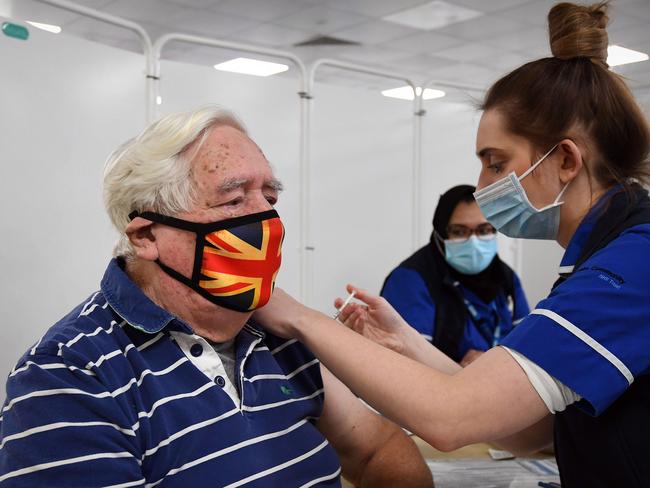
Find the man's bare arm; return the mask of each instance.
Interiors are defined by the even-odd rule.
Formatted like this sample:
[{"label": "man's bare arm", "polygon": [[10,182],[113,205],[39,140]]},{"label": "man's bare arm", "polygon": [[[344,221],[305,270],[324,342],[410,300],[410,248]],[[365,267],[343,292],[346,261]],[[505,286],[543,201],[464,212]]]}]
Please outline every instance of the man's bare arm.
[{"label": "man's bare arm", "polygon": [[348,388],[344,385],[325,368],[321,366],[325,392],[325,406],[317,426],[336,450],[340,458],[344,476],[357,487],[388,487],[421,488],[433,486],[432,475],[413,441],[395,424],[375,414],[350,392]]}]

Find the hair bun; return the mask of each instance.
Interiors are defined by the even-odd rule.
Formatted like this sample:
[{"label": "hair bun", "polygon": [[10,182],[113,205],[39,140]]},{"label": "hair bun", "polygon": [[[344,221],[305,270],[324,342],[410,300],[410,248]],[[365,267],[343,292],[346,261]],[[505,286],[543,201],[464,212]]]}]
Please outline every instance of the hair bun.
[{"label": "hair bun", "polygon": [[586,57],[607,67],[607,56],[608,38],[606,27],[609,19],[607,15],[608,2],[601,3],[589,6],[569,3],[559,3],[550,10],[548,17],[550,45],[552,54],[557,58],[566,60],[578,57]]}]

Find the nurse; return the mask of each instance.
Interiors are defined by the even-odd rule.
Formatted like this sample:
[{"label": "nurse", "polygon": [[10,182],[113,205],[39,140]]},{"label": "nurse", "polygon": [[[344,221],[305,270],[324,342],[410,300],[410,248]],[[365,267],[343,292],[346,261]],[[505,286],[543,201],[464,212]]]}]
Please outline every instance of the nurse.
[{"label": "nurse", "polygon": [[[450,450],[473,442],[490,441],[523,453],[550,443],[554,429],[556,453],[563,487],[648,487],[650,476],[650,198],[639,182],[648,182],[650,136],[647,122],[622,78],[607,68],[606,4],[589,7],[563,3],[552,8],[548,17],[552,57],[527,63],[496,82],[487,93],[477,137],[477,153],[482,163],[476,199],[491,224],[511,237],[557,240],[566,250],[560,266],[560,277],[552,291],[499,346],[491,349],[461,371],[441,353],[425,365],[376,344],[279,292],[257,319],[280,334],[296,337],[310,348],[334,374],[371,405],[442,450]],[[382,332],[408,329],[385,300],[359,292],[366,306],[349,307],[344,319],[363,323],[363,329]]]},{"label": "nurse", "polygon": [[[475,187],[470,185],[458,185],[445,192],[440,198],[434,214],[430,242],[405,260],[389,274],[385,281],[380,294],[392,305],[404,320],[449,357],[465,366],[473,361],[484,351],[498,344],[512,330],[513,325],[529,313],[528,304],[519,279],[510,267],[501,261],[497,253],[496,229],[485,219],[474,198]],[[390,347],[394,342],[382,344]]]}]

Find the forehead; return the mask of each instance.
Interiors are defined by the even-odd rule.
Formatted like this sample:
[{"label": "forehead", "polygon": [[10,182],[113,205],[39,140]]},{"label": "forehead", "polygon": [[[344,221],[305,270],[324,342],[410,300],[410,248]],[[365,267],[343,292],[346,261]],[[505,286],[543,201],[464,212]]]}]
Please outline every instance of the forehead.
[{"label": "forehead", "polygon": [[479,206],[475,201],[466,202],[460,201],[450,217],[449,225],[455,224],[459,224],[471,226],[479,225],[487,221],[481,212]]},{"label": "forehead", "polygon": [[532,151],[532,145],[527,139],[508,130],[505,118],[501,111],[495,109],[491,109],[486,111],[482,114],[477,133],[476,146],[476,153],[480,156],[482,151],[487,148],[492,149],[508,151]]},{"label": "forehead", "polygon": [[503,142],[511,137],[505,128],[505,122],[503,117],[500,112],[492,109],[484,112],[481,117],[478,128],[477,135],[476,146],[477,152],[483,148],[488,146],[502,144]]},{"label": "forehead", "polygon": [[[190,163],[194,177],[198,180],[206,178],[220,180],[233,177],[250,178],[267,178],[273,175],[269,164],[259,147],[244,133],[234,127],[222,125],[214,127],[209,130],[202,144]],[[194,148],[189,148],[190,153]]]}]

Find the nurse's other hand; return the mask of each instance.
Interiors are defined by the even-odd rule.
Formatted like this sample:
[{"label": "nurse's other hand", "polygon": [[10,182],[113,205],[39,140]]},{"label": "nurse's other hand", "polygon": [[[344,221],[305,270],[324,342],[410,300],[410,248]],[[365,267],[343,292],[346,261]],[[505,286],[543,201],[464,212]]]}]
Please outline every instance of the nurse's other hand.
[{"label": "nurse's other hand", "polygon": [[[393,350],[401,354],[407,354],[409,331],[410,327],[383,297],[371,294],[352,285],[347,285],[348,293],[355,291],[355,298],[364,303],[349,303],[340,313],[339,320],[349,328],[378,344]],[[337,298],[333,304],[338,310],[344,303],[343,299]]]},{"label": "nurse's other hand", "polygon": [[264,327],[268,331],[277,336],[287,338],[294,338],[298,336],[300,320],[313,314],[319,313],[303,305],[281,289],[276,287],[270,300],[265,306],[255,311],[253,315],[254,320]]}]

